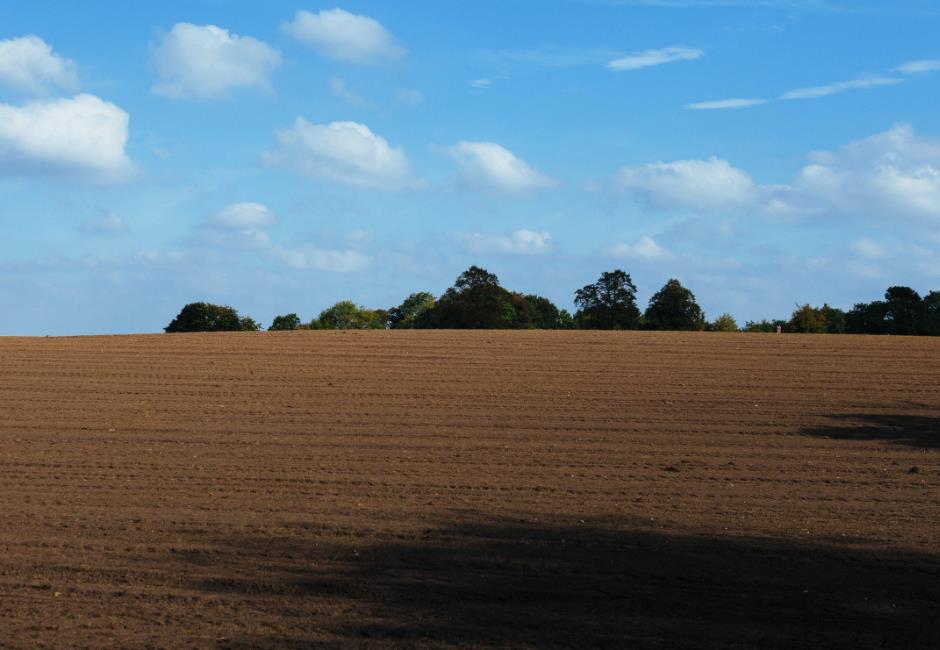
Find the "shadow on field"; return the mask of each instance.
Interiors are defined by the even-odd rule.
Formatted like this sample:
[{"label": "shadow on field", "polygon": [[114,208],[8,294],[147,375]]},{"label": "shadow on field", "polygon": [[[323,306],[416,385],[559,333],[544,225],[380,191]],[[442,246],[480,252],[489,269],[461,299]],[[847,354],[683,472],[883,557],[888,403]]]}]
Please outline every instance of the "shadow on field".
[{"label": "shadow on field", "polygon": [[940,417],[912,415],[858,414],[832,416],[833,423],[829,425],[802,429],[802,434],[845,440],[883,441],[906,445],[917,448],[940,449]]},{"label": "shadow on field", "polygon": [[940,648],[940,558],[840,546],[802,545],[755,539],[682,536],[632,530],[625,522],[563,526],[509,521],[470,522],[428,529],[413,539],[358,545],[327,546],[301,535],[288,539],[243,539],[221,552],[237,565],[214,567],[240,579],[198,581],[190,587],[250,599],[250,608],[273,613],[289,611],[305,623],[281,634],[226,641],[224,647],[304,647],[310,643],[299,630],[318,627],[351,643],[372,646],[444,646],[670,648]]}]

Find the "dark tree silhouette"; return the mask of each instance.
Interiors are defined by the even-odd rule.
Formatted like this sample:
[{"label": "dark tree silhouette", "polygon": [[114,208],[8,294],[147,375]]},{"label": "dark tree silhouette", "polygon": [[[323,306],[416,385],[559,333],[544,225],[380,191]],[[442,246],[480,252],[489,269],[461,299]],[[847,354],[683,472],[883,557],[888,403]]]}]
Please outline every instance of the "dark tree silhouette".
[{"label": "dark tree silhouette", "polygon": [[574,319],[579,327],[590,329],[636,329],[639,325],[640,313],[636,303],[636,288],[629,274],[619,269],[609,272],[604,272],[597,281],[576,291],[575,296],[575,304],[579,307]]},{"label": "dark tree silhouette", "polygon": [[670,279],[660,290],[651,297],[648,307],[644,315],[644,325],[645,329],[664,330],[700,331],[705,328],[705,317],[692,292],[675,279]]},{"label": "dark tree silhouette", "polygon": [[239,331],[247,329],[256,329],[254,320],[240,318],[237,311],[230,307],[201,302],[186,305],[164,330],[168,333],[200,332]]}]

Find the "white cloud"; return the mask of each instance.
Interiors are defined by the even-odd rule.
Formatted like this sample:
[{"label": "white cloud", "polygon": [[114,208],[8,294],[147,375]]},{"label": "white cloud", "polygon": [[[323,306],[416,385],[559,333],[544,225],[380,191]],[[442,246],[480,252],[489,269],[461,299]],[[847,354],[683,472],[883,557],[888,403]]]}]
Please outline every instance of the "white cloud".
[{"label": "white cloud", "polygon": [[758,196],[758,189],[748,174],[721,159],[711,158],[707,160],[682,160],[669,163],[659,162],[621,168],[614,176],[613,183],[615,188],[628,191],[640,197],[653,207],[663,209],[677,208],[698,211],[707,211],[745,208],[754,203]]},{"label": "white cloud", "polygon": [[788,100],[819,98],[851,90],[866,89],[902,83],[904,79],[875,75],[871,75],[848,81],[836,82],[827,85],[801,88],[789,91],[781,95],[781,99]]},{"label": "white cloud", "polygon": [[409,163],[401,148],[391,147],[385,139],[375,134],[365,125],[353,122],[333,122],[329,124],[312,124],[299,117],[291,128],[277,131],[275,136],[279,146],[275,151],[264,154],[263,159],[270,164],[279,164],[310,176],[338,182],[353,186],[392,189],[414,188],[421,184],[412,177]]},{"label": "white cloud", "polygon": [[232,35],[225,29],[212,25],[199,26],[187,23],[179,23],[163,36],[152,57],[160,79],[152,88],[153,93],[172,98],[194,97],[204,99],[215,99],[227,97],[231,90],[239,88],[255,88],[270,91],[269,73],[281,64],[281,56],[278,51],[261,41],[248,36]]},{"label": "white cloud", "polygon": [[297,11],[293,22],[282,24],[282,29],[289,35],[325,56],[349,63],[360,64],[376,64],[386,60],[401,59],[407,52],[380,23],[371,17],[353,14],[342,9],[337,9],[325,10],[315,14],[307,11]]},{"label": "white cloud", "polygon": [[549,233],[542,231],[534,231],[526,229],[520,229],[509,233],[501,234],[473,233],[458,233],[458,238],[469,252],[480,253],[537,254],[549,252],[551,244],[551,237]]},{"label": "white cloud", "polygon": [[918,138],[909,125],[897,125],[888,131],[851,143],[837,151],[813,154],[813,162],[803,168],[791,185],[769,188],[772,199],[779,205],[797,214],[832,214],[940,219],[940,140]]},{"label": "white cloud", "polygon": [[632,53],[620,58],[614,59],[607,64],[608,68],[614,71],[621,71],[634,70],[674,62],[695,60],[704,56],[704,50],[680,46],[673,46],[660,49],[650,49],[640,52]]},{"label": "white cloud", "polygon": [[54,88],[70,91],[78,90],[79,82],[76,65],[73,61],[65,59],[54,53],[51,46],[35,35],[28,35],[23,37],[5,40],[0,40],[0,84],[9,86],[19,91],[35,95],[44,95]]},{"label": "white cloud", "polygon": [[494,81],[488,78],[478,78],[478,79],[467,80],[467,86],[476,90],[483,90],[488,88],[493,85]]},{"label": "white cloud", "polygon": [[852,251],[861,256],[871,259],[876,259],[884,257],[887,254],[884,246],[870,239],[862,239],[852,243],[851,247]]},{"label": "white cloud", "polygon": [[232,204],[214,214],[211,221],[217,226],[236,229],[255,228],[263,228],[273,225],[276,221],[274,214],[266,205],[254,202],[243,202]]},{"label": "white cloud", "polygon": [[610,248],[610,252],[611,256],[627,259],[656,260],[671,257],[671,253],[664,249],[650,236],[644,235],[635,244],[619,243]]},{"label": "white cloud", "polygon": [[276,223],[275,215],[266,205],[255,202],[242,202],[229,205],[212,215],[206,224],[198,230],[199,238],[213,247],[243,249],[268,249],[271,245],[271,239],[266,229]]},{"label": "white cloud", "polygon": [[362,106],[365,104],[365,100],[357,93],[348,88],[348,87],[344,81],[339,79],[334,79],[330,81],[330,90],[333,95],[342,99],[352,106]]},{"label": "white cloud", "polygon": [[893,69],[894,71],[909,75],[914,74],[922,74],[940,70],[940,59],[924,59],[907,62]]},{"label": "white cloud", "polygon": [[691,110],[710,110],[737,109],[766,104],[766,99],[733,98],[723,100],[709,101],[687,104],[685,108]]},{"label": "white cloud", "polygon": [[353,250],[330,250],[322,249],[312,246],[305,246],[294,248],[287,248],[276,245],[271,247],[270,252],[274,258],[295,269],[308,269],[348,273],[360,271],[368,267],[371,262],[372,258],[364,253]]},{"label": "white cloud", "polygon": [[457,178],[458,184],[464,187],[515,193],[531,191],[554,186],[555,182],[541,173],[507,149],[496,143],[460,141],[449,148],[448,152],[458,167]]},{"label": "white cloud", "polygon": [[39,174],[58,175],[102,182],[113,182],[125,179],[134,167],[124,151],[128,136],[129,115],[119,107],[90,94],[80,94],[74,98],[32,102],[22,106],[0,104],[0,174]]}]

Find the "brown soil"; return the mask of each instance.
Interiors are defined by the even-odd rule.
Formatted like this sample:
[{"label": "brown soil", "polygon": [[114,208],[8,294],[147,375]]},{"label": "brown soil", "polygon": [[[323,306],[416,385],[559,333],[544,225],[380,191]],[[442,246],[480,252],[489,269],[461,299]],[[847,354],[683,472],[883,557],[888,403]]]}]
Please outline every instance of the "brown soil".
[{"label": "brown soil", "polygon": [[389,646],[700,648],[937,648],[940,636],[940,341],[927,339],[723,334],[543,332],[386,332],[382,331],[104,337],[0,340],[0,647],[226,647]]}]

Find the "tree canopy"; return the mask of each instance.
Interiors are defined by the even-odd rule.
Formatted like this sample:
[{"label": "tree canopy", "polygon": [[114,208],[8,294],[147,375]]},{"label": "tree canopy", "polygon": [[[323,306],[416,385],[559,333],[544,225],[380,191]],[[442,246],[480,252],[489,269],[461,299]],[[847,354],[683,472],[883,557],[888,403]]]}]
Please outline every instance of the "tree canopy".
[{"label": "tree canopy", "polygon": [[619,269],[609,272],[604,272],[595,283],[587,285],[576,291],[574,301],[578,308],[574,318],[578,326],[587,329],[635,329],[639,327],[640,313],[636,301],[636,288],[629,274]]},{"label": "tree canopy", "polygon": [[644,315],[643,324],[645,329],[662,330],[696,331],[705,329],[705,317],[692,292],[675,279],[670,279],[660,290],[651,297],[648,307]]},{"label": "tree canopy", "polygon": [[243,331],[253,331],[261,328],[255,321],[249,317],[241,318],[236,310],[228,306],[222,306],[204,302],[188,303],[173,320],[163,330],[168,333],[202,332]]}]

